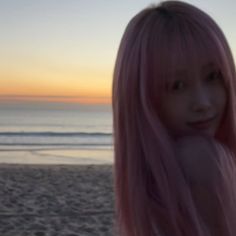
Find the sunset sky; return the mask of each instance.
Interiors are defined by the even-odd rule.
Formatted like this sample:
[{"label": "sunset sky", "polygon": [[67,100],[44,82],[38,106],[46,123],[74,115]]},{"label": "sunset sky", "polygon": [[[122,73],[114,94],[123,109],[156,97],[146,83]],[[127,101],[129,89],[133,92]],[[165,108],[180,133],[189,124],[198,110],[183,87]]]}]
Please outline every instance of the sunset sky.
[{"label": "sunset sky", "polygon": [[[111,103],[111,95],[112,74],[116,55],[120,40],[126,26],[130,19],[139,11],[152,3],[158,3],[158,1],[132,0],[48,0],[0,0],[0,27],[1,31],[0,44],[0,101],[36,101],[98,103]],[[217,0],[188,0],[187,2],[194,4],[207,12],[216,20],[223,30],[229,42],[235,58],[236,58],[236,32],[235,28],[236,18],[236,0],[227,1]]]}]

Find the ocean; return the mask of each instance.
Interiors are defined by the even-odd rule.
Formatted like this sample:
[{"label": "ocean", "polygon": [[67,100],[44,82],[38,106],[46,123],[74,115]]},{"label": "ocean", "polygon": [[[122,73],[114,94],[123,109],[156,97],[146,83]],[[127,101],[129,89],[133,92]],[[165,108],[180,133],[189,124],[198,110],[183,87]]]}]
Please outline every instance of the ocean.
[{"label": "ocean", "polygon": [[46,104],[38,103],[21,103],[15,104],[9,103],[0,104],[0,163],[31,164],[113,164],[112,117],[111,106],[107,105],[92,105],[62,104],[50,103]]}]

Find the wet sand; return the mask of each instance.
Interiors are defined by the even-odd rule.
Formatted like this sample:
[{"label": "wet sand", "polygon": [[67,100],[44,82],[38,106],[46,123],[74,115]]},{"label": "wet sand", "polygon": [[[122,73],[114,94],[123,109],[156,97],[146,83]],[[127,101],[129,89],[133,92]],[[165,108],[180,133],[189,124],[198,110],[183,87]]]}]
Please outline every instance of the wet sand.
[{"label": "wet sand", "polygon": [[0,164],[0,235],[3,236],[102,236],[110,236],[115,235],[113,226],[114,212],[114,203],[112,165],[30,165]]}]

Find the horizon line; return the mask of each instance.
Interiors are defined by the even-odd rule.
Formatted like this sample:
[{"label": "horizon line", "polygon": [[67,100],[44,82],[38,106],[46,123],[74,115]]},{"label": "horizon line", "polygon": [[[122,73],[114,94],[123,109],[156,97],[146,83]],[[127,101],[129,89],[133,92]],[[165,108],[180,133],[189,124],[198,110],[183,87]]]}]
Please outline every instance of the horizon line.
[{"label": "horizon line", "polygon": [[111,104],[111,97],[101,96],[89,97],[91,96],[69,96],[49,95],[20,95],[8,94],[6,95],[0,95],[0,102],[47,102],[66,103],[71,103],[90,104]]}]

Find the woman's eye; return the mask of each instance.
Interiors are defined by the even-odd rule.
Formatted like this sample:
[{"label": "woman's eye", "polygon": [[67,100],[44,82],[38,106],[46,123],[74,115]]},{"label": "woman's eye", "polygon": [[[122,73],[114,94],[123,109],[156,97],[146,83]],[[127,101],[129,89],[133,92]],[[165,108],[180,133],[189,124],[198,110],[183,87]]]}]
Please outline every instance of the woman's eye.
[{"label": "woman's eye", "polygon": [[171,89],[171,90],[175,91],[178,91],[184,88],[184,82],[182,81],[175,81],[172,86]]},{"label": "woman's eye", "polygon": [[222,75],[221,77],[221,72],[219,71],[214,71],[210,73],[209,74],[207,77],[207,81],[211,82],[209,81],[215,81],[221,79]]}]

